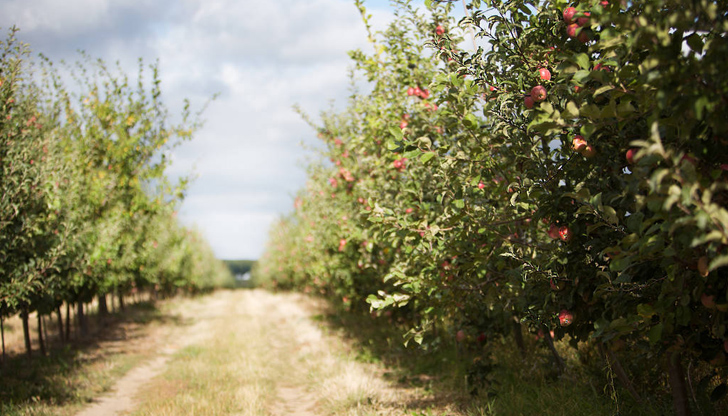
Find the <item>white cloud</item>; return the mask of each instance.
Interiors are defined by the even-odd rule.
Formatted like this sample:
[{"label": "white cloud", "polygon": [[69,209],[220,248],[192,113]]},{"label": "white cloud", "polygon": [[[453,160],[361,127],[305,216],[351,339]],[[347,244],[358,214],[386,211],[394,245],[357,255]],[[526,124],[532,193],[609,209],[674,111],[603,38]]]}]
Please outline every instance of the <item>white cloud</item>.
[{"label": "white cloud", "polygon": [[[300,165],[304,152],[298,143],[315,141],[315,133],[291,108],[296,103],[312,116],[327,108],[331,99],[344,103],[348,94],[348,50],[368,48],[365,29],[352,0],[286,0],[264,1],[216,0],[137,0],[123,1],[101,0],[1,0],[0,25],[7,27],[16,22],[34,51],[45,53],[55,60],[76,61],[75,49],[85,49],[91,56],[119,62],[131,77],[135,75],[140,55],[148,64],[159,58],[163,98],[172,115],[180,113],[182,100],[187,96],[197,108],[215,93],[221,93],[203,116],[206,123],[193,140],[175,149],[171,176],[184,175],[194,167],[198,177],[190,188],[181,210],[181,220],[187,224],[196,224],[208,238],[217,255],[224,258],[257,258],[263,250],[269,224],[292,206],[292,194],[305,183],[305,175]],[[366,2],[380,28],[390,17],[389,12],[373,10],[385,1]]]}]

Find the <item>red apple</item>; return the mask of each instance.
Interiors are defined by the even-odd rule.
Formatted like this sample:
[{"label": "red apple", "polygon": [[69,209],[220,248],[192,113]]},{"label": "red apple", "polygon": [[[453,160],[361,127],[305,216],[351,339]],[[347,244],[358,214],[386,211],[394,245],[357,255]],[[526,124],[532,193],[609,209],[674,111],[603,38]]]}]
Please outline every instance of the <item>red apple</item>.
[{"label": "red apple", "polygon": [[572,38],[575,38],[577,35],[577,29],[579,28],[578,24],[574,23],[567,25],[567,35]]},{"label": "red apple", "polygon": [[572,143],[572,147],[575,151],[580,153],[584,151],[588,144],[584,138],[580,135],[577,135],[573,138]]},{"label": "red apple", "polygon": [[440,25],[438,25],[435,30],[435,31],[438,36],[442,36],[445,32],[445,29]]},{"label": "red apple", "polygon": [[456,334],[456,341],[458,342],[462,342],[465,340],[466,336],[465,332],[463,330],[459,330]]},{"label": "red apple", "polygon": [[486,336],[485,333],[480,333],[477,338],[477,340],[480,344],[484,344],[486,340]]},{"label": "red apple", "polygon": [[609,1],[607,0],[602,0],[601,2],[600,0],[600,5],[604,7],[607,7],[609,5]]},{"label": "red apple", "polygon": [[704,292],[701,296],[700,300],[703,306],[709,309],[713,309],[716,307],[715,296],[713,295],[708,295]]},{"label": "red apple", "polygon": [[563,17],[564,21],[568,24],[572,24],[573,23],[573,19],[577,12],[575,8],[573,7],[567,7],[563,12]]},{"label": "red apple", "polygon": [[581,153],[582,153],[583,156],[587,158],[591,158],[595,156],[596,154],[596,150],[592,146],[587,144],[586,146]]},{"label": "red apple", "polygon": [[403,120],[402,122],[401,120],[400,126],[399,124],[400,129],[404,129],[408,126],[408,122]]},{"label": "red apple", "polygon": [[567,242],[571,240],[573,235],[570,230],[568,226],[563,226],[558,229],[558,235],[561,240]]},{"label": "red apple", "polygon": [[527,109],[532,109],[534,105],[534,101],[532,97],[529,95],[528,95],[524,97],[524,104]]},{"label": "red apple", "polygon": [[545,100],[547,96],[547,92],[545,88],[540,85],[536,85],[538,86],[533,87],[530,94],[532,98],[535,102],[540,102]]},{"label": "red apple", "polygon": [[587,31],[583,30],[581,31],[580,31],[577,37],[577,40],[582,43],[587,43],[589,40],[589,36]]},{"label": "red apple", "polygon": [[708,258],[705,256],[703,256],[698,259],[697,266],[697,268],[699,272],[702,277],[706,277],[709,275],[708,262]]},{"label": "red apple", "polygon": [[590,12],[585,12],[584,15],[584,17],[581,17],[577,19],[577,24],[581,27],[583,27],[589,24],[590,16]]},{"label": "red apple", "polygon": [[573,314],[567,310],[565,309],[564,309],[560,311],[558,318],[561,326],[569,326],[573,321]]},{"label": "red apple", "polygon": [[548,234],[550,238],[555,239],[561,238],[559,236],[559,229],[557,225],[553,224],[551,224],[548,230]]},{"label": "red apple", "polygon": [[483,181],[479,182],[478,187],[479,189],[483,189],[485,186],[483,182],[481,182]]},{"label": "red apple", "polygon": [[634,164],[635,160],[634,157],[638,149],[632,148],[626,152],[626,159],[629,164]]},{"label": "red apple", "polygon": [[551,75],[550,71],[546,68],[540,68],[539,71],[539,75],[541,79],[547,81],[551,79]]},{"label": "red apple", "polygon": [[413,87],[409,87],[407,90],[407,95],[410,96],[414,95],[415,93],[415,89]]}]

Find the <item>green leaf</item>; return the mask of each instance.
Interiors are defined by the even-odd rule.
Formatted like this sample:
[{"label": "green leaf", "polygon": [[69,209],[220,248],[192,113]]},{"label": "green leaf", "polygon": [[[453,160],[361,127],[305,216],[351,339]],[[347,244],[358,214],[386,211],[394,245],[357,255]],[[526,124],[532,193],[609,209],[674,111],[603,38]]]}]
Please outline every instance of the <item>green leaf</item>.
[{"label": "green leaf", "polygon": [[720,267],[728,265],[728,255],[723,255],[717,257],[709,263],[709,271],[712,271]]},{"label": "green leaf", "polygon": [[426,152],[421,155],[420,160],[423,164],[426,163],[434,157],[436,156],[436,153],[434,152]]},{"label": "green leaf", "polygon": [[597,105],[593,104],[588,104],[583,106],[579,109],[579,113],[581,117],[592,118],[597,119],[595,118],[600,118],[601,114],[601,110]]},{"label": "green leaf", "polygon": [[576,81],[580,83],[584,83],[585,80],[590,77],[591,73],[589,70],[579,70],[574,73],[573,78]]},{"label": "green leaf", "polygon": [[583,69],[589,69],[590,67],[590,60],[589,58],[586,54],[582,53],[576,56],[576,62],[582,70]]},{"label": "green leaf", "polygon": [[663,325],[664,324],[660,323],[651,328],[648,335],[649,341],[651,345],[654,345],[661,340],[663,329]]},{"label": "green leaf", "polygon": [[476,117],[471,113],[468,113],[463,119],[463,123],[467,126],[465,127],[474,128],[478,127],[478,121]]},{"label": "green leaf", "polygon": [[394,126],[389,128],[389,131],[394,137],[396,141],[401,141],[403,140],[403,136],[402,129]]},{"label": "green leaf", "polygon": [[643,319],[648,320],[654,315],[655,315],[655,311],[653,307],[651,305],[647,304],[641,304],[637,306],[637,311],[638,313]]},{"label": "green leaf", "polygon": [[602,210],[602,214],[609,223],[613,225],[617,225],[619,222],[615,209],[609,206],[603,206]]},{"label": "green leaf", "polygon": [[561,114],[563,114],[564,118],[577,118],[579,115],[579,109],[575,103],[576,102],[570,101],[569,101],[566,106],[566,107],[565,111]]},{"label": "green leaf", "polygon": [[596,90],[593,94],[593,97],[596,97],[602,94],[615,88],[613,85],[604,85]]}]

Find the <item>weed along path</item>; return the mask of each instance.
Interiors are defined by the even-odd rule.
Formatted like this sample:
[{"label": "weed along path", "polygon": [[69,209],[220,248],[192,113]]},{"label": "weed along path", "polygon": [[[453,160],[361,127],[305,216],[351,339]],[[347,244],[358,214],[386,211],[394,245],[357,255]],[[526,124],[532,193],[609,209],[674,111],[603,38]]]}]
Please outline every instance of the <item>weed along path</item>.
[{"label": "weed along path", "polygon": [[186,325],[173,325],[166,331],[156,331],[152,336],[159,337],[153,344],[158,346],[155,356],[127,372],[106,395],[97,398],[78,414],[82,416],[105,415],[313,415],[407,415],[407,403],[420,402],[425,394],[415,389],[395,386],[381,377],[383,370],[375,365],[356,361],[346,343],[313,320],[313,315],[321,312],[311,300],[295,294],[275,294],[260,290],[240,290],[236,291],[221,291],[205,297],[180,301],[172,309]]}]

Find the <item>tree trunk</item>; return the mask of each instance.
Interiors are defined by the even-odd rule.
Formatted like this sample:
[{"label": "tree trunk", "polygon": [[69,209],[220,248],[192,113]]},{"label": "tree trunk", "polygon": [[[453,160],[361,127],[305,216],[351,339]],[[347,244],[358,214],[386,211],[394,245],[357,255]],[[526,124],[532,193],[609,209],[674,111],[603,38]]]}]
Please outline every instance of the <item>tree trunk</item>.
[{"label": "tree trunk", "polygon": [[103,317],[107,316],[109,312],[108,309],[107,303],[106,294],[99,294],[98,296],[99,308],[99,317]]},{"label": "tree trunk", "polygon": [[57,322],[59,339],[63,343],[65,343],[64,330],[63,322],[62,317],[61,307],[59,304],[56,309]]},{"label": "tree trunk", "polygon": [[88,323],[86,317],[84,313],[84,304],[81,300],[77,304],[77,318],[79,326],[80,331],[80,335],[82,338],[88,336]]},{"label": "tree trunk", "polygon": [[4,364],[6,360],[6,350],[4,334],[4,318],[1,313],[0,316],[0,336],[2,340],[2,359],[1,363]]},{"label": "tree trunk", "polygon": [[[43,330],[44,338],[49,350],[50,350],[51,346],[50,343],[50,339],[48,335],[48,330],[46,318],[44,315],[41,318],[43,326]],[[50,313],[49,316],[50,318]]]},{"label": "tree trunk", "polygon": [[28,314],[27,307],[21,311],[20,317],[21,316],[24,334],[24,338],[27,355],[29,359],[32,357],[32,348],[30,335],[29,324],[28,320],[29,320]]},{"label": "tree trunk", "polygon": [[121,311],[124,311],[125,309],[124,299],[123,296],[123,292],[119,291],[118,294],[119,307]]},{"label": "tree trunk", "polygon": [[622,366],[617,356],[608,347],[601,343],[598,343],[598,349],[606,358],[611,368],[624,387],[626,388],[634,400],[639,404],[643,403],[641,396],[638,393],[631,382],[626,372]]},{"label": "tree trunk", "polygon": [[513,327],[513,332],[516,344],[523,358],[527,357],[527,352],[523,338],[521,324],[517,322],[514,322]]},{"label": "tree trunk", "polygon": [[565,364],[564,360],[560,356],[555,348],[550,332],[546,327],[544,333],[544,337],[546,341],[548,346],[552,353],[555,359],[557,366],[559,370],[559,373],[563,373],[565,370]]},{"label": "tree trunk", "polygon": [[690,416],[690,411],[689,404],[685,382],[684,372],[682,367],[680,353],[676,351],[668,354],[668,369],[670,386],[672,391],[673,403],[676,416]]},{"label": "tree trunk", "polygon": [[116,313],[115,298],[113,291],[112,290],[110,298],[111,308],[111,313],[114,314]]},{"label": "tree trunk", "polygon": [[38,339],[40,350],[42,355],[46,357],[46,349],[44,340],[43,327],[42,315],[38,310],[37,313],[37,321]]},{"label": "tree trunk", "polygon": [[66,319],[65,326],[66,324],[65,335],[65,339],[66,341],[70,341],[71,320],[70,313],[71,306],[71,302],[66,302]]}]

